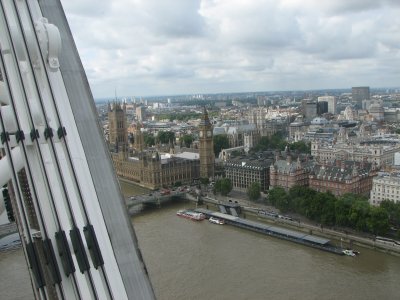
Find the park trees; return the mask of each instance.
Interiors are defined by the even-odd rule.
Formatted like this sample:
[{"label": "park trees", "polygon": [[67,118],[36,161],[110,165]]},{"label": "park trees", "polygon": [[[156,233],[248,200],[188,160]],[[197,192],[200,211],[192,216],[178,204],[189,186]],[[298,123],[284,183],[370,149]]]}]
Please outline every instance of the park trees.
[{"label": "park trees", "polygon": [[261,187],[259,182],[254,182],[250,184],[247,189],[247,194],[249,198],[249,199],[254,201],[259,199],[261,194]]},{"label": "park trees", "polygon": [[369,210],[369,215],[367,219],[366,220],[366,224],[368,227],[369,231],[376,235],[381,235],[387,233],[387,232],[389,228],[389,216],[385,209],[381,207],[377,207],[371,206]]},{"label": "park trees", "polygon": [[311,143],[303,141],[297,141],[299,142],[294,142],[289,145],[290,150],[296,150],[302,153],[306,153],[311,154]]},{"label": "park trees", "polygon": [[159,131],[157,137],[158,141],[163,144],[167,144],[171,143],[175,141],[175,133],[171,131]]},{"label": "park trees", "polygon": [[232,183],[230,179],[228,178],[223,178],[216,181],[214,187],[214,191],[215,193],[219,193],[224,196],[226,196],[231,192],[232,188]]},{"label": "park trees", "polygon": [[397,228],[400,228],[400,202],[396,202],[396,203],[393,201],[385,200],[380,203],[380,207],[384,208],[388,214],[389,218],[389,223],[393,226]]},{"label": "park trees", "polygon": [[283,212],[286,212],[290,210],[290,205],[289,198],[285,190],[281,187],[274,187],[273,189],[269,191],[269,197],[268,195],[269,202]]},{"label": "park trees", "polygon": [[215,157],[219,157],[218,156],[222,149],[226,149],[229,148],[229,140],[227,135],[225,134],[221,134],[213,136],[214,151]]},{"label": "park trees", "polygon": [[189,148],[193,141],[194,140],[192,135],[183,135],[180,140],[183,145],[188,148]]},{"label": "park trees", "polygon": [[143,134],[143,138],[145,145],[152,147],[151,146],[155,145],[155,140],[154,135],[153,135],[149,133],[145,133]]}]

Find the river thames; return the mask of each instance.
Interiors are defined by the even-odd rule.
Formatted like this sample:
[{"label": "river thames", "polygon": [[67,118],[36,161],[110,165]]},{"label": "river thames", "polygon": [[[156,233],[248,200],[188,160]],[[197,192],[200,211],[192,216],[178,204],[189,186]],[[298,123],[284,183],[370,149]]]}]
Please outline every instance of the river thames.
[{"label": "river thames", "polygon": [[[158,300],[199,299],[362,299],[400,299],[400,258],[360,247],[355,248],[362,253],[357,257],[340,256],[227,225],[215,225],[206,221],[196,222],[175,216],[178,209],[191,207],[192,203],[178,203],[144,211],[132,219],[139,243]],[[22,249],[0,254],[0,264],[2,299],[31,299],[30,283],[25,264]]]}]

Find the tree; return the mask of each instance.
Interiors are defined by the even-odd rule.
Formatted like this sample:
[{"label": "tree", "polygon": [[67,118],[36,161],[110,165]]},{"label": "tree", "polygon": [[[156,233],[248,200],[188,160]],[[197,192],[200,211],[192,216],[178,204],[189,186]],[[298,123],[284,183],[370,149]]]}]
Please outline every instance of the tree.
[{"label": "tree", "polygon": [[222,149],[226,149],[229,148],[229,140],[227,135],[225,134],[221,134],[223,135],[217,135],[213,136],[214,151],[215,157],[219,157],[218,156]]},{"label": "tree", "polygon": [[370,208],[368,220],[367,218],[366,223],[367,225],[369,230],[376,235],[381,235],[386,234],[389,228],[389,217],[385,209],[381,207],[377,207],[371,206]]},{"label": "tree", "polygon": [[350,209],[348,217],[351,226],[356,228],[358,230],[363,231],[367,230],[367,223],[366,223],[368,215],[370,212],[370,206],[368,202],[363,200],[357,199],[356,199],[353,203]]},{"label": "tree", "polygon": [[167,144],[175,141],[175,133],[171,131],[159,131],[157,137],[159,141],[163,144]]},{"label": "tree", "polygon": [[247,194],[250,199],[254,201],[260,198],[261,187],[259,182],[254,182],[250,184],[247,189]]},{"label": "tree", "polygon": [[214,187],[215,192],[219,193],[224,196],[227,196],[230,192],[232,189],[232,183],[230,179],[228,178],[223,178],[216,181]]},{"label": "tree", "polygon": [[184,135],[181,137],[181,141],[185,147],[189,148],[193,141],[193,139],[192,135]]},{"label": "tree", "polygon": [[311,154],[311,144],[309,142],[299,141],[298,142],[294,142],[289,145],[290,150],[297,150],[302,153],[306,153]]},{"label": "tree", "polygon": [[291,209],[298,213],[303,214],[301,215],[306,215],[306,211],[311,202],[311,201],[317,192],[316,191],[309,188],[310,187],[296,185],[289,189],[289,197],[291,200]]},{"label": "tree", "polygon": [[155,139],[153,135],[148,133],[144,133],[143,136],[144,143],[148,146],[150,146],[150,147],[154,145],[155,145]]},{"label": "tree", "polygon": [[385,209],[389,216],[389,223],[398,228],[400,228],[400,202],[395,202],[387,200],[385,200],[380,203],[380,208],[381,206],[384,210]]},{"label": "tree", "polygon": [[351,221],[350,223],[349,218],[350,210],[355,200],[356,195],[348,193],[347,193],[338,198],[335,203],[335,215],[336,225],[343,226],[351,226]]},{"label": "tree", "polygon": [[285,190],[281,187],[274,187],[273,189],[269,191],[269,196],[268,198],[271,204],[273,205],[283,212],[285,212],[289,210],[290,206],[289,198]]},{"label": "tree", "polygon": [[335,196],[331,193],[327,192],[322,195],[324,195],[323,200],[322,207],[320,215],[320,220],[321,224],[326,225],[334,225],[335,223],[335,204],[336,200]]},{"label": "tree", "polygon": [[266,150],[271,149],[284,150],[287,143],[286,142],[283,136],[283,132],[278,132],[269,137],[265,136],[261,137],[260,141],[259,142],[252,150],[252,152],[254,152]]}]

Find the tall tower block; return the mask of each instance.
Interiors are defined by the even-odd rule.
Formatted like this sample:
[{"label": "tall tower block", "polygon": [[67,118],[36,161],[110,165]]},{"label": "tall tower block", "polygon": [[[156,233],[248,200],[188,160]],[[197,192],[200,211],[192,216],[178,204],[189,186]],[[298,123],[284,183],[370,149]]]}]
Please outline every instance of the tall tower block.
[{"label": "tall tower block", "polygon": [[200,159],[200,178],[210,178],[214,177],[214,163],[215,157],[214,159],[213,134],[213,127],[209,119],[207,111],[204,106],[204,111],[199,125],[200,147],[199,151]]}]

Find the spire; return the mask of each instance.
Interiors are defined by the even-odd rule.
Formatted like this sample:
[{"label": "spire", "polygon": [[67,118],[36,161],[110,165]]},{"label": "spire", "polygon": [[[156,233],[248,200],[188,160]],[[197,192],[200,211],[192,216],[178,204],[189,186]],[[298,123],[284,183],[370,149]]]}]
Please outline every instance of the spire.
[{"label": "spire", "polygon": [[200,124],[198,125],[202,126],[206,126],[211,125],[208,115],[208,113],[205,106],[203,108],[203,114],[201,118]]}]

